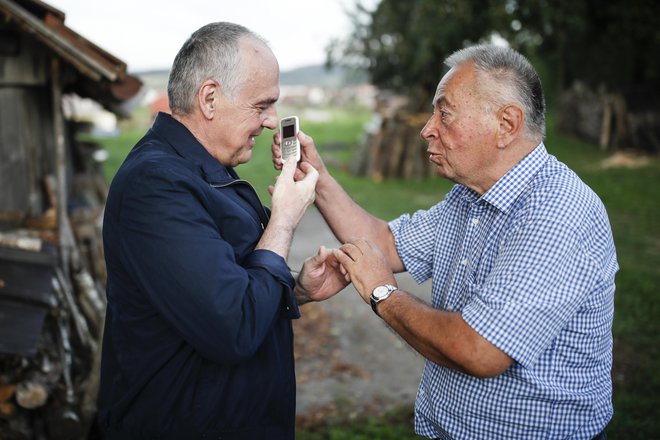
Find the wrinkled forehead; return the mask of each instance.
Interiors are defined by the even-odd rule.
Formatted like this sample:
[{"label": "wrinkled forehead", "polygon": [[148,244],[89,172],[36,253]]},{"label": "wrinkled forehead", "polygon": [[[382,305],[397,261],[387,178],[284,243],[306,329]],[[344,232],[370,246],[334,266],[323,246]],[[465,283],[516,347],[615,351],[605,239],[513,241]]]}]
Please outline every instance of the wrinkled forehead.
[{"label": "wrinkled forehead", "polygon": [[470,89],[473,85],[473,81],[476,74],[471,64],[465,63],[453,67],[443,76],[438,85],[432,103],[434,107],[447,101],[452,99],[451,97],[457,93]]}]

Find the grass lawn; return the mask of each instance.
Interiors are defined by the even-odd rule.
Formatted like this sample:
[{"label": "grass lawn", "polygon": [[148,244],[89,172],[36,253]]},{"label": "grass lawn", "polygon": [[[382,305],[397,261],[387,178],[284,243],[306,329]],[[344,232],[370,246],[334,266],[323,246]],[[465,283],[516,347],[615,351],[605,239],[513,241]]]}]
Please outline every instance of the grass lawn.
[{"label": "grass lawn", "polygon": [[[555,133],[553,119],[549,118],[546,146],[550,152],[574,170],[603,199],[612,224],[620,268],[616,281],[614,336],[614,416],[607,429],[609,438],[642,439],[658,438],[660,434],[660,352],[660,227],[660,158],[651,158],[646,166],[635,168],[603,168],[602,161],[611,155],[595,146]],[[333,174],[344,186],[354,199],[369,211],[382,218],[390,219],[402,213],[427,208],[441,199],[451,186],[449,182],[439,179],[404,181],[391,180],[378,182],[352,176],[347,171],[351,155],[360,139],[362,128],[368,117],[366,111],[331,110],[331,122],[313,123],[301,116],[301,129],[315,138],[317,146],[332,167]],[[379,419],[367,417],[354,421],[300,431],[297,438],[302,440],[333,439],[394,439],[401,440],[419,438],[412,432],[412,408],[403,408],[388,417]],[[258,141],[251,162],[237,168],[239,175],[253,183],[265,204],[269,204],[268,185],[273,183],[277,173],[270,163],[270,143],[272,132],[265,131]],[[106,165],[106,176],[112,176],[128,150],[144,133],[144,127],[128,126],[121,136],[101,140],[111,155]]]}]

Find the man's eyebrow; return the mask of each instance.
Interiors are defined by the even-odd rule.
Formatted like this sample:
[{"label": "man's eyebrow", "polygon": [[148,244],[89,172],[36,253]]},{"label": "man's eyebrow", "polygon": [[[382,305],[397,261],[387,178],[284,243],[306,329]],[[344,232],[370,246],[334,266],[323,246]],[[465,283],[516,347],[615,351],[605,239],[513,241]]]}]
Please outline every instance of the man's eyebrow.
[{"label": "man's eyebrow", "polygon": [[268,98],[257,102],[256,105],[272,105],[276,103],[277,102],[279,98]]},{"label": "man's eyebrow", "polygon": [[445,96],[441,96],[438,100],[438,98],[434,98],[433,103],[433,107],[441,106],[444,105],[448,105],[448,102]]}]

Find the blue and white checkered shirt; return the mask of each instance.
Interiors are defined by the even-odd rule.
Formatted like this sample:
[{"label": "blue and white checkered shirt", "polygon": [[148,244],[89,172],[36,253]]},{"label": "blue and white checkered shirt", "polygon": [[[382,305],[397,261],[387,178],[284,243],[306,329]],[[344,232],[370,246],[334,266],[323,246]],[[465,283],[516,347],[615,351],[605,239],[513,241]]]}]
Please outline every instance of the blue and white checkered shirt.
[{"label": "blue and white checkered shirt", "polygon": [[613,414],[611,399],[612,332],[615,274],[618,268],[611,230],[605,209],[596,194],[540,144],[482,196],[461,185],[455,185],[445,199],[428,210],[404,215],[390,222],[399,255],[409,272],[419,284],[432,276],[432,306],[443,310],[460,312],[468,325],[514,360],[513,365],[497,377],[481,379],[436,364],[427,360],[416,399],[416,432],[427,437],[449,439],[589,439],[604,429]]}]

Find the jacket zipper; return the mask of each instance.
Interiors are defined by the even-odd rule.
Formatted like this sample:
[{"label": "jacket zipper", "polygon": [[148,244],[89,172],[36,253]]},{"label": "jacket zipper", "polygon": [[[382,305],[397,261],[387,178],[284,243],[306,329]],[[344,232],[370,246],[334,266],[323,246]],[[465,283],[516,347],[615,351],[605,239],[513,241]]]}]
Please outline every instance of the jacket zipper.
[{"label": "jacket zipper", "polygon": [[[215,188],[224,188],[229,187],[235,185],[246,185],[251,191],[252,195],[254,199],[251,204],[254,206],[256,201],[258,206],[258,210],[263,213],[263,218],[269,219],[269,217],[267,212],[260,200],[258,194],[253,186],[249,181],[241,179],[237,179],[223,184],[214,183],[210,183],[211,186]],[[260,217],[260,224],[263,231],[266,228]]]}]

